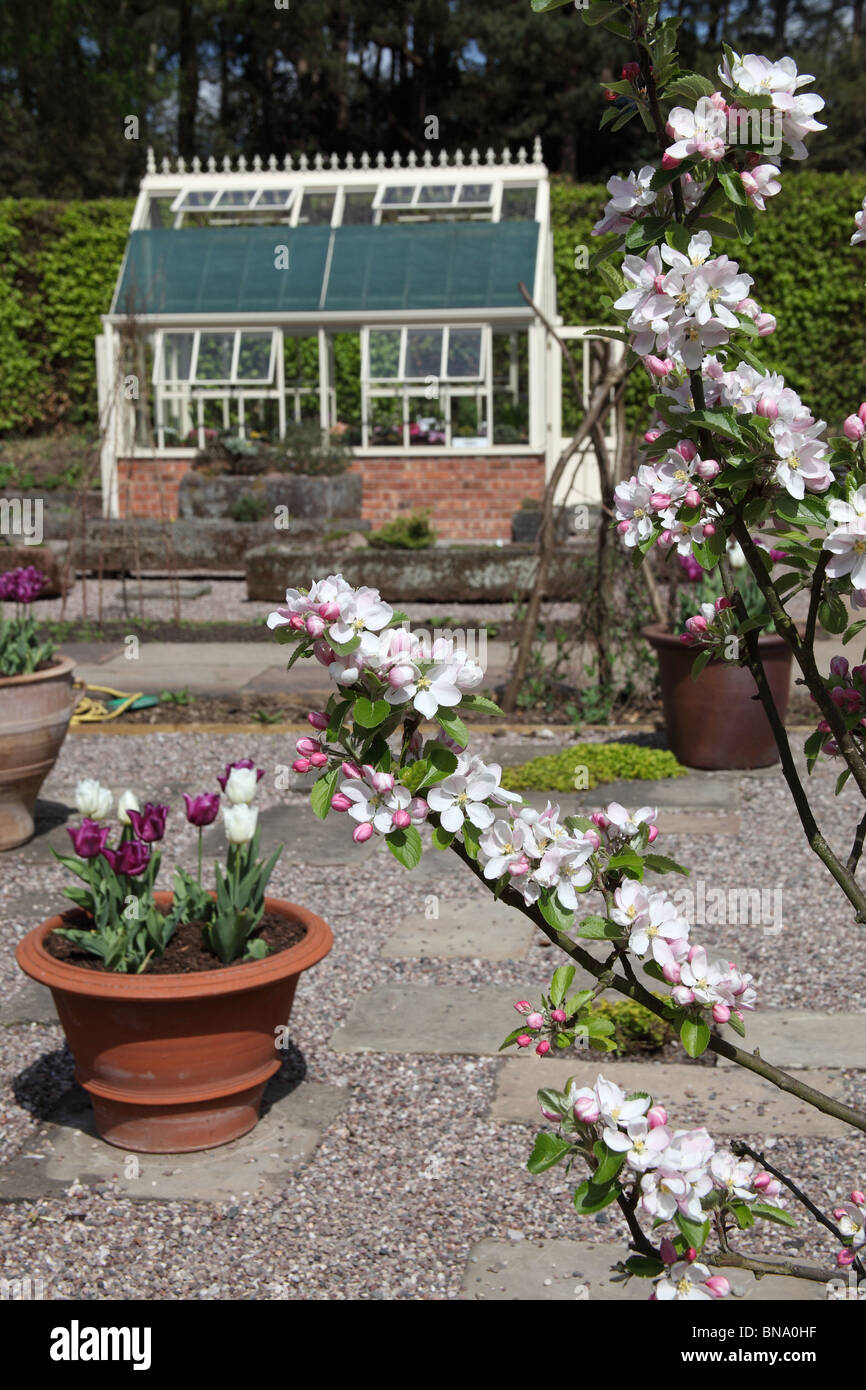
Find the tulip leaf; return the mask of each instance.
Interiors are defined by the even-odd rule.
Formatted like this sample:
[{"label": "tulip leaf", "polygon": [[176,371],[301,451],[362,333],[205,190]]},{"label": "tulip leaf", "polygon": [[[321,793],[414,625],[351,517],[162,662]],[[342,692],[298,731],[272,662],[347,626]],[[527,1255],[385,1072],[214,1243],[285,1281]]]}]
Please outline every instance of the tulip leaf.
[{"label": "tulip leaf", "polygon": [[701,1055],[707,1048],[710,1038],[710,1029],[708,1024],[702,1019],[687,1017],[683,1021],[680,1027],[680,1039],[685,1050],[689,1056],[695,1058]]},{"label": "tulip leaf", "polygon": [[382,699],[373,703],[367,697],[361,696],[356,701],[353,708],[353,722],[363,728],[371,729],[375,728],[383,722],[392,711],[391,705]]},{"label": "tulip leaf", "polygon": [[408,827],[395,829],[385,836],[389,849],[396,859],[408,869],[413,869],[421,859],[423,851],[423,846],[418,830],[412,825]]},{"label": "tulip leaf", "polygon": [[530,1173],[539,1174],[554,1166],[559,1162],[569,1153],[571,1146],[566,1140],[545,1132],[536,1135],[534,1146],[526,1167]]},{"label": "tulip leaf", "polygon": [[340,773],[340,769],[338,765],[320,776],[312,786],[310,795],[313,812],[319,819],[325,819],[330,809],[330,805]]}]

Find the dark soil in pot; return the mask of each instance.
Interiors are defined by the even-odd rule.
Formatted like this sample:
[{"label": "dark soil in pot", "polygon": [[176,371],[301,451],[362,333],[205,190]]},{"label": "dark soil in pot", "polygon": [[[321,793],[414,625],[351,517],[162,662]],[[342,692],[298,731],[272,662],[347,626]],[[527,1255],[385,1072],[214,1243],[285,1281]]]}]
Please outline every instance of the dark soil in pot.
[{"label": "dark soil in pot", "polygon": [[[163,955],[152,959],[144,973],[148,975],[198,973],[226,968],[221,959],[207,948],[202,938],[202,922],[187,922],[177,927]],[[253,939],[263,939],[272,955],[288,949],[304,939],[307,929],[302,922],[289,920],[279,913],[266,911]],[[44,950],[55,959],[80,968],[111,974],[117,972],[107,971],[101,958],[88,952],[76,943],[56,933],[49,933],[44,942]],[[66,924],[77,929],[86,929],[91,924],[89,917],[78,909],[63,914]]]}]

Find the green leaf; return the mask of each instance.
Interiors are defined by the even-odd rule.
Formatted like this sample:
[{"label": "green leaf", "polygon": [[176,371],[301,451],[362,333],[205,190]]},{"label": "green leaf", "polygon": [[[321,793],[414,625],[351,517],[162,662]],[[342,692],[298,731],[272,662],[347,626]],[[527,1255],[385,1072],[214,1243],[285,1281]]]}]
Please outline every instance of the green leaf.
[{"label": "green leaf", "polygon": [[[623,8],[619,0],[594,0],[589,9],[582,11],[582,17],[585,23],[592,26],[600,24],[619,12]],[[535,0],[533,0],[533,8],[535,5]]]},{"label": "green leaf", "polygon": [[312,786],[310,795],[312,810],[318,818],[325,819],[330,809],[330,804],[341,771],[339,765],[319,777]]},{"label": "green leaf", "polygon": [[754,1218],[749,1206],[743,1201],[731,1203],[730,1208],[734,1215],[738,1225],[741,1230],[746,1230],[754,1226]]},{"label": "green leaf", "polygon": [[728,239],[738,239],[738,232],[736,227],[728,222],[712,216],[702,216],[699,220],[697,230],[707,230],[712,234]]},{"label": "green leaf", "polygon": [[608,1185],[597,1185],[587,1179],[578,1186],[574,1194],[573,1203],[576,1210],[579,1214],[592,1214],[601,1210],[616,1200],[620,1190],[618,1183],[613,1182]]},{"label": "green leaf", "polygon": [[536,1135],[534,1146],[526,1167],[530,1173],[539,1174],[556,1165],[569,1153],[571,1146],[568,1142],[559,1137],[542,1131]]},{"label": "green leaf", "polygon": [[501,716],[504,712],[494,701],[483,695],[469,694],[464,694],[461,703],[461,708],[467,708],[481,712],[489,713]]},{"label": "green leaf", "polygon": [[680,1039],[684,1048],[688,1055],[694,1058],[700,1056],[707,1048],[710,1037],[710,1028],[704,1020],[687,1017],[680,1026]]},{"label": "green leaf", "polygon": [[857,635],[861,631],[866,627],[866,620],[858,620],[847,629],[843,637],[843,645],[845,645]]},{"label": "green leaf", "polygon": [[609,939],[620,939],[624,934],[624,928],[598,915],[594,914],[583,919],[580,924],[577,936],[584,939],[598,940]]},{"label": "green leaf", "polygon": [[737,206],[734,210],[735,223],[740,238],[744,243],[748,244],[753,240],[755,223],[754,210],[751,206],[741,207]]},{"label": "green leaf", "polygon": [[465,725],[458,715],[449,709],[439,708],[436,714],[436,719],[444,731],[460,746],[465,748],[468,741],[468,732]]},{"label": "green leaf", "polygon": [[666,1268],[661,1260],[641,1255],[632,1255],[625,1261],[625,1265],[629,1272],[638,1277],[654,1278]]},{"label": "green leaf", "polygon": [[551,1088],[542,1088],[537,1091],[536,1095],[539,1106],[544,1110],[562,1116],[569,1115],[571,1108],[567,1096],[562,1093]]},{"label": "green leaf", "polygon": [[625,238],[625,246],[628,251],[635,252],[643,249],[663,239],[670,219],[655,215],[649,215],[633,222]]},{"label": "green leaf", "polygon": [[557,931],[566,932],[572,928],[574,920],[574,913],[564,908],[560,905],[553,889],[545,889],[538,901],[538,906],[546,921]]},{"label": "green leaf", "polygon": [[441,826],[438,825],[433,827],[432,836],[432,841],[434,849],[445,850],[451,845],[455,837],[455,833],[445,831]]},{"label": "green leaf", "polygon": [[743,207],[748,205],[748,199],[738,174],[727,163],[723,162],[716,167],[717,178],[730,202],[737,206]]},{"label": "green leaf", "polygon": [[461,832],[464,846],[472,859],[476,859],[479,851],[481,831],[469,821],[465,820]]},{"label": "green leaf", "polygon": [[420,758],[416,762],[409,764],[400,771],[400,779],[403,785],[414,794],[420,786],[429,770],[429,765],[426,759]]},{"label": "green leaf", "polygon": [[798,1223],[789,1212],[762,1202],[754,1202],[749,1205],[753,1215],[758,1215],[772,1222],[789,1227],[796,1227]]},{"label": "green leaf", "polygon": [[678,1211],[674,1216],[674,1220],[678,1228],[690,1247],[700,1251],[708,1238],[710,1227],[709,1218],[701,1222],[695,1221]]},{"label": "green leaf", "polygon": [[835,787],[834,795],[838,796],[846,783],[850,775],[850,769],[845,768],[838,778]]},{"label": "green leaf", "polygon": [[818,614],[820,622],[826,631],[834,635],[844,632],[848,624],[848,611],[840,596],[833,594],[819,605]]},{"label": "green leaf", "polygon": [[655,872],[664,873],[675,872],[685,876],[690,876],[690,870],[667,856],[654,853],[643,854],[643,861],[645,866]]},{"label": "green leaf", "polygon": [[619,869],[627,876],[642,881],[644,868],[644,859],[632,849],[626,846],[608,860],[608,869]]},{"label": "green leaf", "polygon": [[547,13],[564,5],[571,2],[568,0],[531,0],[531,8],[533,12],[540,14]]},{"label": "green leaf", "polygon": [[396,829],[388,833],[385,837],[389,849],[396,859],[408,869],[414,868],[422,857],[423,847],[420,835],[416,827],[410,826],[403,829]]},{"label": "green leaf", "polygon": [[709,97],[717,88],[705,77],[693,72],[682,72],[665,86],[663,95],[667,101],[677,97],[686,99],[694,104],[702,97]]},{"label": "green leaf", "polygon": [[519,1027],[511,1032],[502,1043],[498,1049],[500,1052],[511,1046],[516,1042],[517,1038],[525,1032],[525,1028]]},{"label": "green leaf", "polygon": [[552,978],[549,995],[550,1001],[554,1008],[559,1008],[570,987],[575,975],[575,967],[571,965],[565,965],[557,968]]},{"label": "green leaf", "polygon": [[353,707],[353,722],[363,728],[373,729],[382,723],[393,712],[393,707],[387,702],[383,700],[378,700],[374,703],[362,695],[356,701]]},{"label": "green leaf", "polygon": [[458,761],[454,753],[443,745],[431,740],[425,746],[424,753],[429,769],[422,782],[421,786],[431,786],[445,779],[457,769]]},{"label": "green leaf", "polygon": [[592,1175],[592,1183],[597,1186],[605,1186],[617,1176],[625,1161],[625,1153],[610,1150],[603,1141],[597,1141],[593,1146],[593,1151],[598,1161],[598,1164]]},{"label": "green leaf", "polygon": [[729,1026],[741,1037],[745,1037],[746,1033],[745,1025],[742,1019],[732,1012],[727,1021]]}]

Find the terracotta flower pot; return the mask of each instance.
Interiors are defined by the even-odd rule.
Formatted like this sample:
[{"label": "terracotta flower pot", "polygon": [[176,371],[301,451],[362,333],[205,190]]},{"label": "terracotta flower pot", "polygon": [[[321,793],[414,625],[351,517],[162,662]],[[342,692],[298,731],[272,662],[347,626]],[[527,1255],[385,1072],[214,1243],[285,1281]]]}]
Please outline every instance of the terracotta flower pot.
[{"label": "terracotta flower pot", "polygon": [[[748,668],[716,660],[710,661],[694,681],[691,671],[697,652],[659,624],[641,630],[658,655],[667,743],[679,762],[690,767],[713,770],[746,769],[771,765],[778,760],[778,751],[767,716],[757,697],[757,686]],[[792,654],[784,639],[776,634],[760,635],[759,649],[776,707],[784,721],[790,693]]]},{"label": "terracotta flower pot", "polygon": [[0,851],[24,844],[34,833],[34,812],[38,792],[57,759],[76,701],[73,689],[74,662],[68,657],[58,656],[50,667],[31,674],[0,678]]},{"label": "terracotta flower pot", "polygon": [[[76,1064],[75,1077],[91,1096],[98,1133],[108,1142],[137,1152],[180,1153],[215,1147],[240,1137],[256,1125],[266,1081],[280,1068],[276,1028],[288,1022],[299,974],[321,960],[333,946],[333,935],[324,920],[305,908],[285,901],[265,898],[266,909],[300,921],[308,928],[302,942],[262,960],[199,973],[135,975],[90,970],[55,959],[43,947],[44,938],[63,921],[56,916],[28,933],[17,946],[17,962],[30,977],[49,987]],[[172,893],[156,892],[154,898],[163,910],[171,902]]]}]

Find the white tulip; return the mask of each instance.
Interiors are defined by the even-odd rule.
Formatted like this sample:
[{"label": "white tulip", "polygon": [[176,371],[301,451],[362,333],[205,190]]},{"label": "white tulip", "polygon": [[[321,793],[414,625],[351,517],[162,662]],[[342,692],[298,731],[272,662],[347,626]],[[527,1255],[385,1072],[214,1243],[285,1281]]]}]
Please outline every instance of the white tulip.
[{"label": "white tulip", "polygon": [[247,805],[252,802],[255,795],[258,780],[256,770],[251,768],[233,768],[226,782],[225,793],[229,801],[234,805]]},{"label": "white tulip", "polygon": [[141,807],[134,793],[131,789],[126,789],[118,800],[117,807],[117,817],[121,824],[126,825],[131,825],[127,812],[130,810],[140,813]]},{"label": "white tulip", "polygon": [[81,815],[98,821],[107,819],[111,815],[114,799],[110,789],[101,785],[97,779],[82,779],[77,783],[75,792],[76,808]]},{"label": "white tulip", "polygon": [[243,803],[239,803],[223,810],[224,827],[228,841],[232,844],[246,844],[252,839],[256,829],[258,809]]}]

